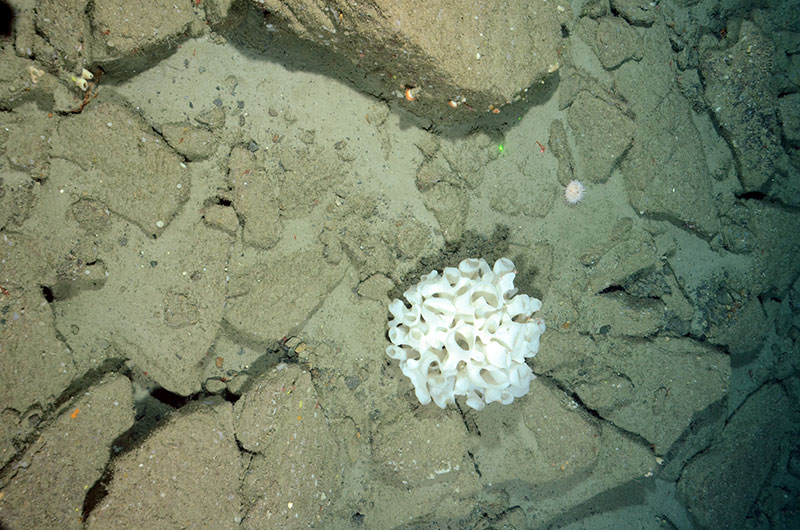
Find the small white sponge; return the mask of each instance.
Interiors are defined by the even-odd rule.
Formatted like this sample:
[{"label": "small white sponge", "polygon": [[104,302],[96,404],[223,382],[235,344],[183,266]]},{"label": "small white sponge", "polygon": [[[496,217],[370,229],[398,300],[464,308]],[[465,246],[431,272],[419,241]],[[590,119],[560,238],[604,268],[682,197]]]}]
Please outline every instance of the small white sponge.
[{"label": "small white sponge", "polygon": [[494,401],[508,404],[527,393],[534,375],[524,360],[538,353],[540,335],[546,330],[544,322],[531,316],[541,308],[541,301],[524,294],[515,295],[514,280],[516,273],[511,259],[499,258],[491,270],[485,259],[465,259],[458,266],[445,268],[443,274],[433,271],[403,294],[410,307],[397,298],[388,305],[392,318],[388,324],[388,336],[392,343],[385,351],[391,358],[399,360],[402,372],[411,380],[420,403],[426,404],[433,400],[441,409],[455,402],[455,396],[464,395],[469,406],[477,410]]}]

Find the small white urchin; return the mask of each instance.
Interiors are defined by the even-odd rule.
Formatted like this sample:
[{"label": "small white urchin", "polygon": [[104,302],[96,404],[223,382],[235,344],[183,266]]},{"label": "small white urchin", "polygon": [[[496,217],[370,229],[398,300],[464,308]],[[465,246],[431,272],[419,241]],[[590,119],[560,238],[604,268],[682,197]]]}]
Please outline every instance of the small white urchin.
[{"label": "small white urchin", "polygon": [[573,178],[567,185],[565,189],[564,194],[566,201],[571,205],[576,204],[582,200],[584,196],[585,188],[583,184],[579,181]]}]

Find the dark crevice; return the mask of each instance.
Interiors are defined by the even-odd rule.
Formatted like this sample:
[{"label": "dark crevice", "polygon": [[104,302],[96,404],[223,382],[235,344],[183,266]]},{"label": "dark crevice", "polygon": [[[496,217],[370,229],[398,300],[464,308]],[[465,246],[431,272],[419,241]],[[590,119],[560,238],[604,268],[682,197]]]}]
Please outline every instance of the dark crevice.
[{"label": "dark crevice", "polygon": [[41,285],[40,287],[43,295],[45,299],[48,304],[53,303],[55,299],[53,291],[51,288],[45,285]]},{"label": "dark crevice", "polygon": [[95,483],[87,492],[84,501],[81,514],[81,521],[85,521],[94,508],[100,503],[102,499],[106,497],[108,493],[108,486],[113,476],[110,470],[109,466],[107,466],[100,478]]},{"label": "dark crevice", "polygon": [[0,2],[0,37],[11,37],[13,32],[14,14],[13,8],[7,2]]},{"label": "dark crevice", "polygon": [[584,403],[576,392],[570,391],[558,384],[555,385],[561,390],[584,411],[591,416],[597,419],[605,422],[606,420],[602,417],[598,411],[588,406]]},{"label": "dark crevice", "polygon": [[625,292],[625,289],[621,286],[619,285],[613,284],[596,293],[599,294],[607,294],[617,292]]},{"label": "dark crevice", "polygon": [[232,392],[226,387],[223,392],[219,395],[226,401],[232,404],[234,404],[240,399],[241,395],[238,395]]},{"label": "dark crevice", "polygon": [[479,467],[474,455],[471,451],[467,451],[468,456],[469,456],[471,461],[473,464],[474,469],[479,479],[482,475],[480,471]]},{"label": "dark crevice", "polygon": [[766,199],[766,194],[762,192],[756,191],[750,191],[752,192],[747,192],[737,195],[738,199],[751,200],[757,200],[762,201]]},{"label": "dark crevice", "polygon": [[159,387],[150,392],[150,396],[162,403],[177,410],[182,407],[191,399],[188,397],[184,397],[166,390],[166,389]]}]

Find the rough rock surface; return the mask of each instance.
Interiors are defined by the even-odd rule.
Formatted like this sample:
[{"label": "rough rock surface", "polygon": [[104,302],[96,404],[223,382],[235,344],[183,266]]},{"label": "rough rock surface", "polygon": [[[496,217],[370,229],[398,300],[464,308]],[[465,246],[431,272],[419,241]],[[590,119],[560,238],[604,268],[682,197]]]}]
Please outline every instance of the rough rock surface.
[{"label": "rough rock surface", "polygon": [[285,220],[306,215],[323,202],[330,202],[332,195],[328,190],[341,182],[345,174],[343,163],[330,149],[315,144],[313,131],[305,131],[301,140],[294,140],[291,145],[278,139],[267,149],[254,153],[247,146],[238,145],[233,148],[229,157],[227,178],[234,207],[243,227],[243,237],[246,244],[263,249],[269,249],[278,242]]},{"label": "rough rock surface", "polygon": [[646,119],[638,120],[632,149],[621,167],[625,180],[626,190],[632,205],[638,212],[668,219],[677,224],[699,230],[705,234],[715,234],[719,229],[718,203],[715,199],[700,135],[694,125],[686,102],[682,96],[675,92],[670,92],[663,104],[651,111]]},{"label": "rough rock surface", "polygon": [[219,398],[212,398],[199,403],[190,410],[184,410],[151,435],[138,447],[115,460],[113,466],[113,478],[108,487],[108,494],[90,515],[85,528],[97,530],[111,528],[123,529],[192,527],[221,528],[238,528],[241,515],[240,482],[242,459],[234,439],[232,405]]},{"label": "rough rock surface", "polygon": [[256,157],[243,146],[235,146],[229,156],[227,180],[230,186],[234,209],[243,227],[243,238],[246,243],[261,248],[270,248],[279,240],[283,225],[279,209],[279,184],[275,175],[270,174],[257,162]]},{"label": "rough rock surface", "polygon": [[580,91],[567,112],[568,121],[575,134],[575,142],[579,153],[589,164],[580,173],[581,178],[593,182],[606,182],[624,153],[630,147],[635,127],[633,121],[619,109],[584,91]]},{"label": "rough rock surface", "polygon": [[[334,263],[324,256],[327,251],[320,245],[311,250],[295,252],[288,255],[275,255],[264,257],[249,253],[230,266],[229,298],[225,308],[224,317],[227,323],[239,333],[265,341],[272,342],[291,335],[301,327],[319,306],[325,295],[330,292],[341,279],[344,273],[344,262]],[[312,292],[303,288],[309,283],[317,287]]]},{"label": "rough rock surface", "polygon": [[[780,454],[779,441],[786,430],[791,429],[790,420],[786,415],[791,407],[789,400],[780,385],[774,384],[765,387],[752,395],[736,412],[725,425],[720,442],[688,463],[678,482],[678,492],[689,508],[698,528],[740,527]],[[736,484],[740,486],[732,490],[729,484]]]},{"label": "rough rock surface", "polygon": [[[657,454],[665,454],[682,434],[696,415],[726,396],[731,369],[729,357],[706,347],[701,347],[690,340],[666,339],[634,342],[612,337],[604,339],[598,338],[609,332],[601,330],[596,340],[590,341],[575,337],[551,336],[550,349],[539,354],[539,370],[573,388],[584,404],[626,431],[634,432],[653,445]],[[677,369],[686,374],[677,379],[665,376]]]},{"label": "rough rock surface", "polygon": [[794,93],[786,95],[779,100],[778,107],[779,117],[783,125],[783,131],[787,141],[795,147],[800,146],[800,93]]},{"label": "rough rock surface", "polygon": [[[605,182],[613,170],[620,170],[624,178],[625,189],[632,206],[641,215],[649,215],[711,235],[719,230],[718,202],[714,195],[703,145],[706,139],[700,132],[685,97],[676,90],[670,66],[672,51],[664,44],[669,40],[663,29],[656,27],[637,40],[636,60],[627,60],[610,68],[600,58],[597,65],[576,64],[576,73],[571,66],[564,68],[560,89],[566,94],[576,94],[569,98],[568,120],[574,135],[577,154],[586,156],[588,168],[576,168],[576,178]],[[612,50],[618,48],[629,49],[624,44],[637,29],[627,26],[620,32],[610,31],[610,23],[599,24],[596,33],[593,25],[582,18],[578,32],[597,49],[596,34],[604,27],[603,43]],[[613,81],[606,79],[608,69]]]},{"label": "rough rock surface", "polygon": [[624,285],[627,279],[649,268],[657,257],[656,249],[651,237],[643,231],[630,229],[630,223],[623,219],[617,223],[613,230],[613,238],[594,243],[582,257],[583,264],[591,267],[586,289],[594,293],[598,293],[610,287]]},{"label": "rough rock surface", "polygon": [[[319,528],[607,528],[602,516],[691,528],[685,507],[699,513],[696,522],[746,515],[768,518],[771,526],[793,528],[800,463],[794,444],[796,421],[800,292],[797,158],[798,41],[789,4],[704,12],[712,3],[618,0],[583,3],[579,25],[554,2],[540,0],[505,9],[446,1],[427,5],[391,4],[380,18],[370,6],[339,2],[295,12],[246,0],[158,1],[19,1],[14,37],[0,45],[0,398],[1,526],[15,529],[81,526],[81,510],[93,528],[148,526],[242,528],[300,525]],[[541,298],[548,329],[531,367],[538,376],[529,394],[508,407],[494,404],[483,411],[419,406],[408,380],[385,355],[386,304],[422,275],[474,256],[514,258],[520,291]],[[737,166],[745,156],[712,116],[700,71],[723,48],[737,61],[714,63],[734,82],[715,93],[738,97],[736,83],[761,71],[764,102],[738,110],[768,112],[772,93],[785,140],[766,184],[743,194]],[[541,22],[565,42],[557,75],[525,93],[523,79],[550,63],[529,51],[550,37],[529,32]],[[130,409],[101,415],[84,393],[114,374],[121,394],[136,399],[136,422],[128,430]],[[108,69],[85,94],[73,80],[82,65]],[[573,177],[586,180],[585,199],[568,205],[560,194]],[[403,108],[444,124],[478,117],[477,122],[439,128]],[[775,44],[772,69],[763,55],[765,39]],[[759,38],[743,17],[769,30]],[[727,514],[716,513],[725,502],[737,503]],[[362,35],[385,39],[358,45]],[[524,16],[549,9],[540,21]]]},{"label": "rough rock surface", "polygon": [[[88,268],[90,278],[97,278],[102,288],[77,287],[71,283],[55,304],[56,322],[58,329],[69,337],[77,362],[87,368],[103,360],[105,356],[122,356],[132,360],[138,368],[148,373],[169,391],[186,396],[200,389],[199,366],[219,331],[225,293],[225,270],[230,236],[199,223],[192,233],[204,239],[185,238],[178,232],[167,233],[153,242],[124,222],[111,226],[118,243],[108,247],[102,259]],[[131,308],[143,311],[139,326],[131,325]],[[146,244],[149,251],[141,252]]]},{"label": "rough rock surface", "polygon": [[[616,341],[601,341],[589,365],[583,367],[581,381],[574,384],[575,390],[585,404],[621,428],[639,435],[652,444],[658,454],[665,454],[689,426],[696,414],[725,397],[730,379],[730,358],[709,348],[702,348],[690,340],[667,339],[623,345]],[[680,378],[665,379],[663,375],[678,371],[683,374]],[[578,381],[577,374],[573,372],[567,378]]]},{"label": "rough rock surface", "polygon": [[[392,526],[393,521],[403,520],[402,504],[413,503],[424,517],[435,518],[442,510],[457,514],[461,502],[480,491],[480,477],[469,455],[470,437],[462,418],[451,411],[442,414],[434,410],[409,411],[404,407],[399,411],[391,411],[371,434],[371,459],[376,478],[382,482],[380,497],[386,509],[371,514],[365,520],[366,526],[380,528]],[[399,504],[390,502],[392,498],[400,500]]]},{"label": "rough rock surface", "polygon": [[[533,475],[538,480],[555,482],[575,477],[584,477],[590,473],[592,465],[596,463],[598,448],[597,434],[600,427],[587,416],[577,411],[569,409],[569,402],[560,398],[559,392],[536,380],[532,384],[531,393],[520,399],[520,404],[525,410],[524,414],[509,417],[503,408],[494,406],[491,415],[476,414],[470,416],[480,436],[479,446],[474,450],[476,463],[483,479],[494,484],[512,481],[528,482]],[[573,441],[568,450],[559,441],[562,436]],[[528,462],[524,470],[517,464],[522,461]],[[503,447],[501,451],[494,451],[496,445]],[[523,440],[537,440],[533,444]]]},{"label": "rough rock surface", "polygon": [[234,407],[234,424],[237,440],[248,451],[254,454],[242,482],[246,515],[243,528],[256,529],[286,525],[290,527],[313,526],[325,509],[336,499],[346,461],[337,441],[338,434],[330,424],[325,411],[320,405],[309,373],[296,365],[281,364],[256,380]]},{"label": "rough rock surface", "polygon": [[800,272],[800,260],[797,259],[800,243],[796,238],[796,234],[800,233],[800,217],[794,211],[780,208],[769,208],[762,202],[755,202],[747,205],[750,228],[753,234],[752,243],[759,250],[753,252],[752,275],[758,277],[758,288],[763,292],[782,292],[789,287]]},{"label": "rough rock surface", "polygon": [[740,182],[746,191],[758,190],[768,181],[781,151],[780,128],[777,121],[776,102],[770,83],[775,53],[774,46],[751,21],[743,21],[740,39],[730,48],[710,51],[704,55],[700,64],[700,71],[705,83],[704,97],[716,121],[735,155]]},{"label": "rough rock surface", "polygon": [[183,122],[185,123],[170,123],[163,126],[161,131],[165,139],[173,149],[185,157],[189,161],[205,160],[214,153],[218,144],[218,140],[211,131]]},{"label": "rough rock surface", "polygon": [[[23,235],[6,235],[3,239],[5,244],[0,247],[0,260],[3,272],[14,271],[13,282],[7,276],[3,281],[4,290],[9,294],[0,300],[0,332],[2,336],[0,343],[0,403],[21,415],[28,414],[36,404],[42,408],[59,397],[77,374],[68,347],[59,341],[53,325],[53,315],[46,303],[39,284],[44,279],[55,280],[51,258],[45,248],[45,242]],[[42,372],[55,375],[42,383],[39,377]],[[24,423],[19,422],[24,433]]]},{"label": "rough rock surface", "polygon": [[628,25],[623,19],[616,17],[603,17],[599,21],[595,30],[595,37],[592,43],[596,53],[603,67],[610,70],[616,68],[624,62],[630,60],[640,60],[642,56],[642,40],[634,28]]},{"label": "rough rock surface", "polygon": [[71,0],[64,2],[47,0],[37,5],[36,34],[20,31],[17,36],[19,47],[31,49],[31,54],[51,58],[52,64],[79,72],[81,67],[98,64],[107,72],[129,71],[147,65],[152,59],[152,55],[162,55],[171,49],[177,40],[183,38],[196,18],[190,2],[173,2],[166,0],[155,0],[125,4],[123,9],[117,2],[90,2],[86,0]]},{"label": "rough rock surface", "polygon": [[399,488],[408,487],[414,488],[433,484],[437,482],[463,481],[464,477],[468,477],[467,482],[474,482],[477,478],[467,453],[468,436],[462,418],[451,413],[444,416],[425,414],[432,411],[420,411],[414,422],[408,416],[402,416],[391,422],[383,422],[372,436],[372,454],[383,479]]},{"label": "rough rock surface", "polygon": [[[283,23],[301,38],[330,49],[351,61],[370,76],[378,76],[382,93],[403,96],[405,89],[411,89],[414,101],[404,101],[405,107],[413,113],[440,123],[475,120],[475,111],[486,113],[523,97],[528,88],[545,80],[559,65],[559,50],[562,44],[560,22],[569,19],[569,8],[559,10],[555,2],[511,2],[500,7],[493,4],[466,5],[454,0],[429,3],[413,1],[356,3],[340,0],[321,4],[308,0],[288,4],[275,0],[251,0],[256,7],[267,10],[276,23]],[[459,106],[452,108],[447,102],[454,101]]]},{"label": "rough rock surface", "polygon": [[[285,27],[304,40],[330,50],[354,66],[356,74],[346,76],[361,89],[385,97],[399,99],[410,112],[436,123],[468,122],[525,97],[557,69],[563,41],[561,25],[571,19],[571,10],[552,2],[511,2],[500,8],[491,5],[467,7],[454,0],[432,3],[379,1],[369,4],[355,4],[341,0],[322,5],[306,0],[289,5],[275,0],[250,0],[254,8],[266,14],[268,28]],[[67,2],[46,1],[39,8],[35,26],[21,28],[17,37],[17,47],[30,50],[29,55],[49,58],[53,67],[62,70],[62,78],[79,72],[81,68],[99,66],[112,75],[125,76],[145,69],[174,50],[177,43],[200,31],[205,20],[219,31],[232,30],[242,19],[245,10],[236,2],[212,1],[200,4],[154,0],[126,5],[124,11],[115,3],[74,0]],[[412,91],[413,102],[402,99],[407,88]]]},{"label": "rough rock surface", "polygon": [[[656,18],[657,11],[654,5],[648,2],[643,2],[640,0],[613,0],[610,2],[612,10],[618,13],[630,24],[636,26],[648,26],[652,25]],[[587,3],[588,6],[593,3]]]},{"label": "rough rock surface", "polygon": [[146,234],[159,234],[170,221],[187,198],[190,190],[189,174],[178,155],[137,116],[117,104],[104,104],[91,107],[80,114],[60,122],[53,139],[52,156],[76,165],[72,172],[74,176],[65,190],[78,196],[87,196],[102,201],[108,208],[138,224]]},{"label": "rough rock surface", "polygon": [[[84,527],[80,517],[88,488],[101,478],[112,450],[112,442],[133,424],[134,418],[131,383],[126,377],[112,374],[61,409],[54,421],[28,449],[22,457],[16,473],[8,484],[4,484],[0,515],[4,528],[50,528],[79,529]],[[44,496],[37,492],[48,492]]]},{"label": "rough rock surface", "polygon": [[[469,414],[467,422],[479,436],[477,446],[471,452],[474,456],[476,469],[480,470],[482,482],[490,492],[494,488],[507,492],[509,504],[523,503],[533,495],[537,500],[528,515],[541,522],[554,520],[561,514],[565,505],[577,507],[608,487],[609,483],[619,483],[638,478],[653,470],[656,464],[652,454],[611,429],[605,428],[577,409],[577,404],[559,390],[534,379],[530,394],[518,400],[523,414],[513,414],[496,404],[489,405],[492,414]],[[607,456],[616,451],[623,452],[631,458],[626,466],[607,466]],[[536,484],[547,484],[547,493],[537,493]],[[580,482],[580,489],[570,486]],[[540,527],[551,526],[543,523]]]}]

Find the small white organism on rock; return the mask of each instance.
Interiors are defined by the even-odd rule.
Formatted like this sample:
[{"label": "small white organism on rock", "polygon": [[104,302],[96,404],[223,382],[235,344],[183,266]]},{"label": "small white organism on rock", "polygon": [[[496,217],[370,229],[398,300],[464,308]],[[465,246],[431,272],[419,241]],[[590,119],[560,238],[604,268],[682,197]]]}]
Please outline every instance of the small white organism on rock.
[{"label": "small white organism on rock", "polygon": [[585,186],[579,181],[573,178],[567,185],[565,189],[564,194],[567,203],[571,205],[575,205],[583,199],[585,191]]}]

